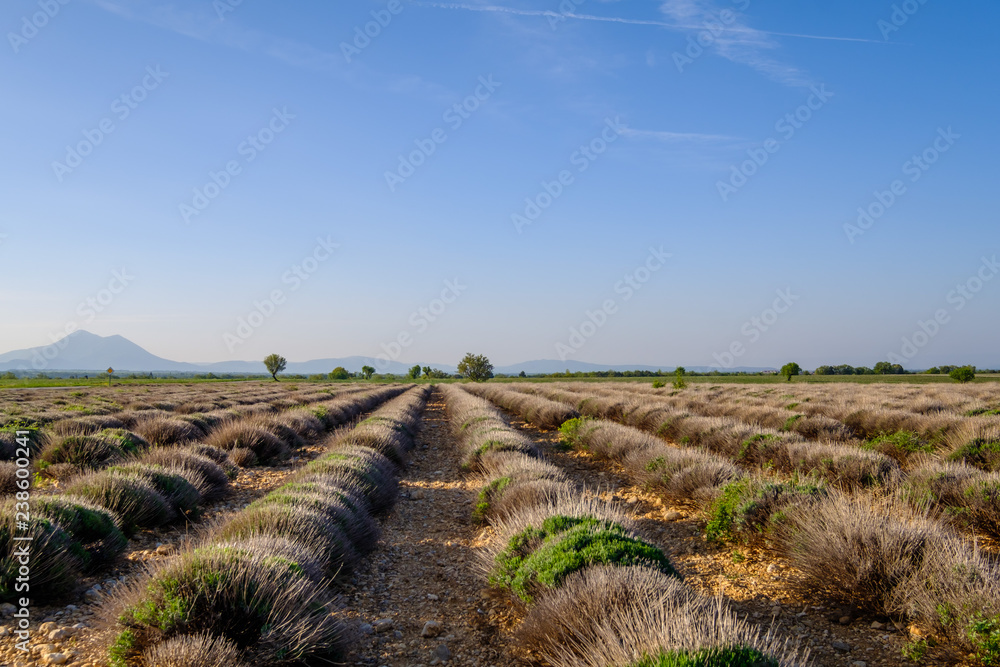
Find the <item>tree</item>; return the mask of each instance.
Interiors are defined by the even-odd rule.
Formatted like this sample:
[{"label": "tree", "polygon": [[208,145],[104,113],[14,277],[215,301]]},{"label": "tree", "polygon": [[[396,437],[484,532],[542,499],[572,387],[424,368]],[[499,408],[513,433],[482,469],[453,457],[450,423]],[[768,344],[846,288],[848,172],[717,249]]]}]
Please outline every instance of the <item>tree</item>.
[{"label": "tree", "polygon": [[522,378],[526,378],[527,377],[526,372],[522,370],[518,375],[518,377]]},{"label": "tree", "polygon": [[409,378],[414,380],[419,378],[421,374],[422,370],[419,365],[415,365],[409,369],[408,374]]},{"label": "tree", "polygon": [[277,354],[270,354],[263,361],[264,365],[275,381],[277,381],[277,374],[285,370],[287,366],[287,360],[283,357]]},{"label": "tree", "polygon": [[687,383],[684,379],[687,370],[683,367],[677,367],[675,370],[675,379],[673,382],[673,387],[676,389],[682,389],[687,387]]},{"label": "tree", "polygon": [[362,376],[367,380],[371,379],[374,374],[376,370],[375,368],[367,365],[363,365],[361,370]]},{"label": "tree", "polygon": [[780,370],[781,375],[786,378],[786,381],[791,381],[792,376],[797,376],[801,374],[801,367],[796,362],[792,362],[784,365]]},{"label": "tree", "polygon": [[882,361],[877,363],[874,368],[874,374],[885,374],[900,375],[906,373],[905,369],[899,364],[892,364],[886,361]]},{"label": "tree", "polygon": [[424,377],[427,378],[431,377],[432,373],[432,368],[428,366],[425,366],[421,369]]},{"label": "tree", "polygon": [[329,380],[347,380],[350,378],[350,374],[344,367],[338,366],[329,373]]},{"label": "tree", "polygon": [[975,367],[971,366],[963,366],[965,367],[956,368],[949,373],[949,377],[958,382],[963,383],[970,382],[975,379]]},{"label": "tree", "polygon": [[484,381],[493,377],[493,366],[487,357],[483,355],[474,355],[468,352],[458,365],[458,371],[461,376],[472,380],[478,382]]}]

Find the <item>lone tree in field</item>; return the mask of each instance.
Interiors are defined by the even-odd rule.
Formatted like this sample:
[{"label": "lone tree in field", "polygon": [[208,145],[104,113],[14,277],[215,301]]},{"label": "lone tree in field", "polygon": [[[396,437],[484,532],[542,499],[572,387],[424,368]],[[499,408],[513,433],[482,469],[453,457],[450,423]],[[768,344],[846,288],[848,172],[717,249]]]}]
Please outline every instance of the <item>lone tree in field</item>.
[{"label": "lone tree in field", "polygon": [[485,381],[493,377],[493,366],[487,357],[483,355],[474,355],[468,352],[463,359],[459,362],[457,369],[460,375],[477,382]]},{"label": "lone tree in field", "polygon": [[686,374],[686,368],[680,366],[675,369],[675,379],[673,382],[673,387],[676,389],[682,389],[687,387],[687,383],[684,378]]},{"label": "lone tree in field", "polygon": [[277,380],[277,374],[285,370],[287,366],[287,361],[283,356],[276,354],[270,354],[265,358],[263,362],[266,368],[276,382]]},{"label": "lone tree in field", "polygon": [[799,376],[801,373],[801,368],[798,363],[793,362],[784,365],[780,371],[780,375],[786,378],[786,381],[791,381],[792,376]]},{"label": "lone tree in field", "polygon": [[419,378],[421,374],[422,370],[419,365],[415,365],[409,369],[408,374],[409,378],[414,380]]},{"label": "lone tree in field", "polygon": [[329,378],[332,380],[346,380],[350,379],[350,374],[343,366],[338,366],[332,370],[329,374]]},{"label": "lone tree in field", "polygon": [[375,368],[367,365],[363,365],[361,370],[362,376],[367,380],[371,379],[374,374],[376,370]]},{"label": "lone tree in field", "polygon": [[975,368],[971,366],[963,366],[965,367],[955,368],[949,373],[949,377],[956,381],[964,384],[965,383],[970,382],[975,379]]}]

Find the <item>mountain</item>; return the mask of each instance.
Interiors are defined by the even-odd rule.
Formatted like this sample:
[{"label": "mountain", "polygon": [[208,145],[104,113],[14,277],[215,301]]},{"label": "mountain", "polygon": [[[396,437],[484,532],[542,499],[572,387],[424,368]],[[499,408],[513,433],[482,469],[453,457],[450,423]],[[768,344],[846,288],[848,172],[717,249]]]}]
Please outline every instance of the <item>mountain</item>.
[{"label": "mountain", "polygon": [[[138,345],[119,335],[103,337],[86,331],[77,331],[48,346],[17,350],[0,355],[0,370],[102,372],[110,367],[122,372],[247,373],[261,374],[265,372],[262,361],[229,361],[209,363],[192,363],[172,361],[153,355]],[[675,366],[621,365],[603,365],[579,361],[535,360],[495,368],[495,372],[512,375],[523,371],[527,374],[540,374],[570,372],[643,370],[672,372]],[[289,361],[285,372],[291,374],[305,374],[327,373],[339,365],[352,372],[359,372],[362,366],[369,365],[384,373],[405,374],[411,365],[393,360],[387,364],[372,357],[353,356],[341,358],[328,358],[297,362]],[[451,373],[456,373],[456,366],[445,364],[423,364]],[[726,370],[730,372],[755,372],[774,369],[741,367]],[[690,367],[689,371],[702,372],[717,370],[710,367]]]},{"label": "mountain", "polygon": [[89,371],[106,370],[109,366],[118,370],[192,372],[199,370],[195,365],[171,361],[155,356],[141,347],[119,335],[103,337],[84,331],[77,331],[47,346],[17,350],[0,355],[0,370],[85,370]]},{"label": "mountain", "polygon": [[[0,371],[13,370],[38,371],[104,371],[110,367],[122,372],[265,373],[262,361],[231,361],[208,363],[190,363],[173,361],[153,355],[138,345],[119,335],[103,337],[86,331],[77,331],[48,346],[17,350],[0,355]],[[335,367],[342,366],[349,371],[358,372],[363,365],[369,365],[383,372],[405,374],[410,366],[400,362],[384,362],[371,357],[352,356],[343,358],[333,358],[296,362],[288,361],[286,372],[292,374],[328,373]],[[454,367],[435,365],[448,372],[456,372]]]}]

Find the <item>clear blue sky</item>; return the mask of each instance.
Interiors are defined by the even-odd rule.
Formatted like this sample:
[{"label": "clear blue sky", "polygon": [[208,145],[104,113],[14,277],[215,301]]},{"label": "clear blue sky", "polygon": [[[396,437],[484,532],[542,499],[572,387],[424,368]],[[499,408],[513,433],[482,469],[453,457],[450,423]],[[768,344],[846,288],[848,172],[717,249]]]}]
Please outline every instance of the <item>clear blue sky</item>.
[{"label": "clear blue sky", "polygon": [[[70,325],[104,335],[121,334],[163,357],[188,361],[258,359],[275,350],[292,359],[375,354],[401,335],[408,345],[387,353],[401,361],[455,363],[464,351],[484,352],[497,364],[557,357],[612,364],[715,365],[736,344],[735,365],[873,364],[894,351],[913,369],[948,362],[1000,367],[996,333],[1000,277],[980,260],[998,254],[997,207],[999,6],[992,3],[908,0],[894,16],[893,2],[781,2],[710,0],[459,3],[193,0],[9,0],[0,9],[1,46],[0,287],[5,314],[0,324],[0,351],[43,344]],[[876,191],[891,205],[857,227],[858,207],[880,212]],[[903,338],[915,337],[914,355],[904,356]],[[263,303],[277,289],[282,303]]]}]

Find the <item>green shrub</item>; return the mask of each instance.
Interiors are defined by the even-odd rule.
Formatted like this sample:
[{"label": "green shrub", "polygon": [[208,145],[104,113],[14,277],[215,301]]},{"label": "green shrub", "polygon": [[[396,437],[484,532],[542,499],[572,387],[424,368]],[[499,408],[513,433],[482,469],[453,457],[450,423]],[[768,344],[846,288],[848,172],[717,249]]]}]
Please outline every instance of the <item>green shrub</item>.
[{"label": "green shrub", "polygon": [[1000,415],[1000,408],[993,408],[985,407],[983,408],[978,408],[970,410],[964,413],[964,416],[970,417],[981,416],[995,416]]},{"label": "green shrub", "polygon": [[965,462],[969,465],[988,471],[995,471],[1000,470],[1000,441],[988,438],[975,438],[964,445],[948,456],[949,460]]},{"label": "green shrub", "polygon": [[490,583],[496,587],[507,588],[524,601],[530,603],[536,588],[557,588],[565,577],[585,567],[595,565],[647,565],[674,576],[679,576],[661,550],[631,535],[619,524],[590,517],[571,517],[556,515],[546,519],[539,529],[530,527],[512,537],[506,549],[495,558],[496,566],[490,576]]},{"label": "green shrub", "polygon": [[737,458],[738,461],[751,460],[756,460],[760,458],[768,458],[768,444],[781,441],[777,435],[765,433],[759,433],[745,440],[741,443],[739,452]]},{"label": "green shrub", "polygon": [[666,386],[664,382],[659,380],[655,380],[652,384],[652,388],[657,389],[662,388]]},{"label": "green shrub", "polygon": [[480,523],[485,522],[488,513],[492,502],[499,495],[511,484],[512,480],[511,476],[504,476],[493,480],[481,489],[478,495],[477,503],[473,511],[473,519]]},{"label": "green shrub", "polygon": [[904,644],[901,650],[903,657],[912,662],[920,663],[926,655],[929,645],[927,639],[915,639]]},{"label": "green shrub", "polygon": [[822,487],[812,484],[772,483],[752,478],[744,478],[724,486],[721,494],[710,507],[708,520],[705,530],[706,536],[712,541],[736,541],[765,535],[784,519],[784,510],[790,505],[813,500],[824,493]]},{"label": "green shrub", "polygon": [[696,651],[684,650],[666,650],[654,657],[646,657],[628,667],[779,667],[779,661],[752,648],[736,646],[704,649],[700,649]]},{"label": "green shrub", "polygon": [[594,421],[590,418],[586,417],[580,417],[567,420],[559,427],[560,437],[562,442],[571,447],[575,447],[580,445],[579,441],[582,434],[581,431],[588,423]]},{"label": "green shrub", "polygon": [[233,547],[204,547],[188,553],[156,570],[148,579],[132,588],[117,621],[123,631],[109,650],[109,657],[123,664],[152,645],[176,636],[203,633],[226,639],[244,651],[252,664],[294,664],[328,661],[342,656],[342,630],[333,617],[322,587],[306,578],[297,562],[283,556],[263,556]]},{"label": "green shrub", "polygon": [[802,414],[796,414],[786,419],[781,429],[781,430],[786,431],[791,431],[799,420],[805,416]]},{"label": "green shrub", "polygon": [[146,480],[164,497],[179,516],[183,516],[194,519],[199,516],[202,497],[198,489],[182,475],[158,465],[136,463],[127,465],[110,467],[107,471],[113,474],[134,475]]},{"label": "green shrub", "polygon": [[894,433],[881,434],[865,443],[863,447],[870,450],[878,451],[900,461],[905,460],[908,456],[918,453],[930,453],[934,451],[934,445],[920,438],[917,433],[909,431],[899,431]]},{"label": "green shrub", "polygon": [[61,464],[69,464],[83,468],[93,469],[102,467],[110,462],[122,460],[128,455],[121,447],[119,438],[101,433],[91,435],[71,435],[53,442],[42,450],[38,457],[40,462],[48,465]]},{"label": "green shrub", "polygon": [[47,518],[55,522],[70,535],[75,543],[70,547],[85,568],[92,568],[112,559],[124,550],[127,545],[127,540],[119,527],[119,519],[108,510],[85,501],[63,496],[37,498],[33,503],[32,510],[35,516]]},{"label": "green shrub", "polygon": [[66,489],[66,494],[81,497],[113,512],[121,518],[124,524],[123,528],[127,534],[133,533],[136,527],[154,527],[162,525],[173,519],[174,515],[170,503],[145,477],[131,473],[117,473],[104,470],[79,477]]},{"label": "green shrub", "polygon": [[976,656],[984,665],[995,665],[1000,664],[1000,615],[986,618],[980,617],[973,620],[968,629],[968,638],[974,648]]},{"label": "green shrub", "polygon": [[135,633],[129,630],[125,630],[118,634],[108,650],[109,664],[113,667],[128,667],[130,659],[138,655],[139,642]]}]

